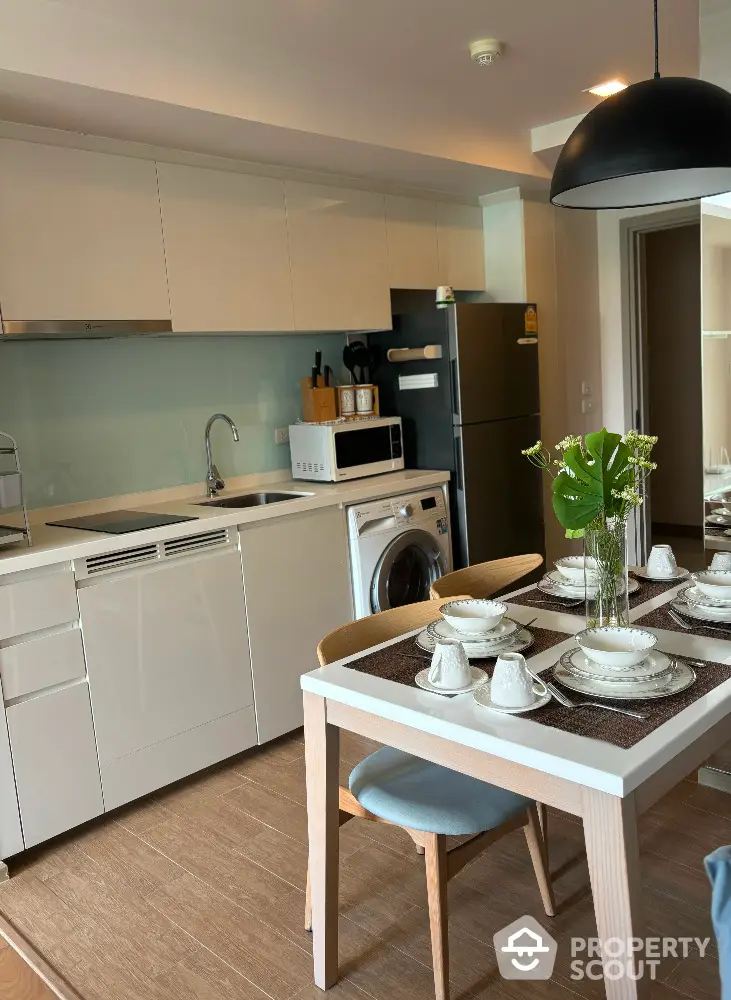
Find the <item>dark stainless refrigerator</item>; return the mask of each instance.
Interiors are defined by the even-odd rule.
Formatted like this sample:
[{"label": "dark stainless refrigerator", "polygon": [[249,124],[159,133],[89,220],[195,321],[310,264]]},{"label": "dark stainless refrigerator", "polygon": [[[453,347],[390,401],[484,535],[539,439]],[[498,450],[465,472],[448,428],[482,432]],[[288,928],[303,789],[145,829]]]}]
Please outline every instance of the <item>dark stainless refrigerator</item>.
[{"label": "dark stainless refrigerator", "polygon": [[[404,454],[407,468],[447,469],[452,473],[451,496],[452,531],[455,566],[462,566],[527,552],[545,553],[541,474],[520,452],[540,438],[540,416],[537,336],[535,330],[535,305],[458,303],[440,311],[420,293],[394,293],[394,330],[370,335],[369,341],[381,358],[376,380],[380,388],[382,414],[402,416],[404,431]],[[419,347],[438,344],[442,349],[442,359],[392,363],[385,358],[391,347]]]}]

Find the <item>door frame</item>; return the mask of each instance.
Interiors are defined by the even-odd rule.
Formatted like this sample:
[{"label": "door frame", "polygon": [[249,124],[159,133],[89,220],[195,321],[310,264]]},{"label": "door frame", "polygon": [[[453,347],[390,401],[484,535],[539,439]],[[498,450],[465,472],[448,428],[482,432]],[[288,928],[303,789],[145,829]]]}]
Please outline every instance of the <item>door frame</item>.
[{"label": "door frame", "polygon": [[[642,433],[649,433],[649,401],[647,363],[647,333],[645,267],[645,236],[652,232],[680,227],[701,222],[701,201],[694,201],[666,211],[634,216],[620,220],[620,255],[622,298],[622,318],[627,394],[625,409],[629,416],[628,425]],[[644,566],[649,546],[651,517],[651,499],[648,495],[644,504],[635,510],[628,523],[628,555],[630,563]]]}]

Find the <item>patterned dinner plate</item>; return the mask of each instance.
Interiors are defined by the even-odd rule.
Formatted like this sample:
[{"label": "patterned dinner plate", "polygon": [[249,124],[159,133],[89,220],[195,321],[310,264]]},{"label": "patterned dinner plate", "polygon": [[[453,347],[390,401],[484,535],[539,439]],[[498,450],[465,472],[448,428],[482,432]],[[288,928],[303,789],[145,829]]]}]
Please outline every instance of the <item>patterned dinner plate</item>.
[{"label": "patterned dinner plate", "polygon": [[684,661],[674,660],[671,670],[657,679],[628,685],[608,685],[602,682],[577,676],[568,670],[559,662],[553,669],[554,678],[568,689],[592,699],[606,699],[623,701],[636,700],[652,700],[670,697],[686,689],[696,681],[695,671]]},{"label": "patterned dinner plate", "polygon": [[[503,652],[522,652],[532,646],[535,640],[533,634],[527,629],[523,628],[509,637],[502,643],[479,644],[473,643],[465,645],[465,651],[469,659],[485,659],[496,658]],[[433,653],[436,643],[434,637],[425,629],[416,638],[417,647],[428,653]]]}]

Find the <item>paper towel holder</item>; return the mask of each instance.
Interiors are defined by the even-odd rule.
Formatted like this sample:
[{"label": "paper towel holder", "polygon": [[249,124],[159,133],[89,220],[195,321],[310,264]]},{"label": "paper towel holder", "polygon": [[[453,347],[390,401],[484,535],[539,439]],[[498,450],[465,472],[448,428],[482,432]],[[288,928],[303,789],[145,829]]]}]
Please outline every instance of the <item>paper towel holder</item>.
[{"label": "paper towel holder", "polygon": [[396,363],[424,360],[437,360],[443,357],[442,345],[425,345],[427,346],[416,348],[391,348],[387,350],[386,355],[389,362]]}]

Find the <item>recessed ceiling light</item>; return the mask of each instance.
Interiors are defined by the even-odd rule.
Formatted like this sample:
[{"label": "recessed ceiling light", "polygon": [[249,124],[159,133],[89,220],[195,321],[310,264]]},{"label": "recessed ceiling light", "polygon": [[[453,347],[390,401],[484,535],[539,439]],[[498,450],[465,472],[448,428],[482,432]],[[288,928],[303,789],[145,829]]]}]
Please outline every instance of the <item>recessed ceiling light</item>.
[{"label": "recessed ceiling light", "polygon": [[599,97],[605,98],[617,93],[627,88],[628,85],[617,79],[613,79],[589,88],[584,91]]}]

